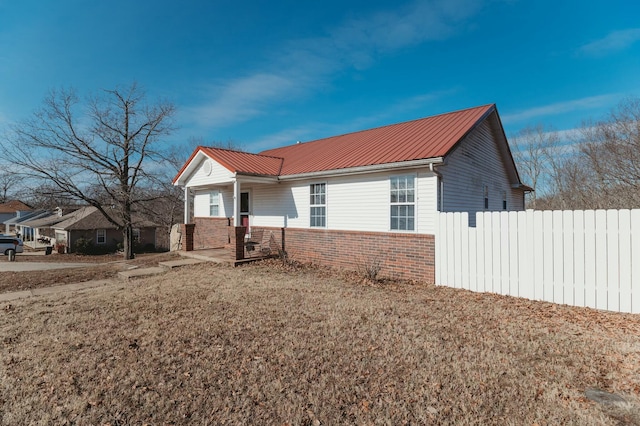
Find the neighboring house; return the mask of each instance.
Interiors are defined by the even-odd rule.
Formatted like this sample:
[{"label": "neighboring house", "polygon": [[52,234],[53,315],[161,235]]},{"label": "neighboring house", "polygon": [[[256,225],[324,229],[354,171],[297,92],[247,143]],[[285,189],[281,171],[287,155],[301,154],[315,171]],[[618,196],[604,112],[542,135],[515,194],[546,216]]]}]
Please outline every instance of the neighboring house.
[{"label": "neighboring house", "polygon": [[39,211],[42,212],[19,222],[16,227],[16,231],[21,235],[26,245],[35,248],[50,245],[54,236],[51,230],[52,225],[64,220],[65,216],[79,209],[81,206],[66,206],[62,207],[57,207],[53,210]]},{"label": "neighboring house", "polygon": [[234,227],[263,228],[293,259],[355,269],[379,266],[383,275],[434,281],[434,240],[436,213],[442,211],[524,210],[524,192],[530,189],[521,182],[495,105],[487,105],[431,117],[283,147],[254,154],[198,146],[172,182],[185,188],[185,222],[193,222],[182,227],[185,250],[238,245]]},{"label": "neighboring house", "polygon": [[[97,208],[92,206],[85,206],[67,215],[63,216],[61,221],[51,225],[54,244],[63,244],[71,252],[76,251],[76,245],[79,239],[90,240],[92,245],[99,249],[114,250],[123,242],[123,232],[112,225]],[[156,249],[156,231],[157,225],[144,219],[134,218],[134,227],[133,231],[134,245],[146,249]]]},{"label": "neighboring house", "polygon": [[22,237],[28,237],[33,235],[33,230],[24,224],[32,220],[33,220],[48,216],[51,214],[49,211],[43,210],[35,210],[28,212],[19,212],[18,216],[15,217],[4,222],[6,229],[18,234]]},{"label": "neighboring house", "polygon": [[[30,206],[18,200],[12,200],[5,203],[0,204],[0,223],[4,223],[9,220],[18,217],[34,210]],[[5,229],[1,232],[7,233],[14,232],[14,228],[5,225]]]}]

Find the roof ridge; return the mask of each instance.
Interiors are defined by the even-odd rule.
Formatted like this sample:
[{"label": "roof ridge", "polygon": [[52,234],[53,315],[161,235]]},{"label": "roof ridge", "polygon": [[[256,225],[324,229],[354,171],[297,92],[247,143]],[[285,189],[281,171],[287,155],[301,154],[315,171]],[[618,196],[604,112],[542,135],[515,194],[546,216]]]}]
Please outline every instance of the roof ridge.
[{"label": "roof ridge", "polygon": [[471,110],[489,107],[495,107],[496,103],[487,104],[471,107],[461,109],[433,115],[409,120],[383,125],[376,127],[358,130],[335,135],[328,136],[317,139],[287,145],[280,147],[269,149],[262,152],[266,152],[295,147],[300,145],[323,141],[328,139],[339,138],[345,136],[354,135],[362,133],[387,128],[400,125],[412,123],[428,119],[432,119],[448,115],[456,114]]},{"label": "roof ridge", "polygon": [[204,148],[229,152],[243,154],[265,157],[281,160],[284,158],[276,156],[268,155],[267,155],[259,153],[252,153],[250,152],[231,149],[215,147],[201,146],[201,148]]}]

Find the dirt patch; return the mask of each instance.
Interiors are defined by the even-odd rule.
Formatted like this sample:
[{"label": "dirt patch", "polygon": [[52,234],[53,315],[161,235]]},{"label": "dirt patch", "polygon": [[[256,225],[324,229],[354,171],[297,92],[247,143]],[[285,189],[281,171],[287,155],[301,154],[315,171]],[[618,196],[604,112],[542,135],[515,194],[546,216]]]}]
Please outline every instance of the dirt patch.
[{"label": "dirt patch", "polygon": [[[183,268],[160,276],[84,293],[27,299],[0,306],[0,420],[4,424],[367,424],[637,424],[640,352],[637,316],[604,312],[425,285],[356,282],[315,270],[281,270],[263,264],[232,268],[207,264]],[[585,397],[585,390],[595,388],[623,396],[629,406],[614,412]]]},{"label": "dirt patch", "polygon": [[[158,262],[180,258],[179,254],[173,253],[140,254],[134,259],[124,262],[121,255],[86,256],[73,254],[56,254],[48,256],[42,255],[16,255],[16,262],[47,262],[70,263],[87,263],[87,267],[73,268],[44,271],[10,272],[0,272],[0,292],[18,291],[62,284],[73,283],[104,279],[114,278],[119,271],[135,266],[140,267],[157,266]],[[6,261],[6,258],[0,258],[0,261]]]}]

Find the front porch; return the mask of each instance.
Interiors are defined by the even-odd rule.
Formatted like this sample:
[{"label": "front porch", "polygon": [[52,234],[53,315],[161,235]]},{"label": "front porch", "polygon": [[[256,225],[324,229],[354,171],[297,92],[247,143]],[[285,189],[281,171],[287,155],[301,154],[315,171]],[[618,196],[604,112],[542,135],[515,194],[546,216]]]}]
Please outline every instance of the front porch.
[{"label": "front porch", "polygon": [[228,259],[233,259],[235,265],[262,259],[276,257],[283,253],[284,229],[252,227],[251,232],[247,234],[247,226],[232,226],[230,219],[222,218],[195,218],[193,223],[180,225],[180,242],[177,249],[187,253],[192,257],[199,255],[208,256],[213,253],[217,256],[222,256]]}]

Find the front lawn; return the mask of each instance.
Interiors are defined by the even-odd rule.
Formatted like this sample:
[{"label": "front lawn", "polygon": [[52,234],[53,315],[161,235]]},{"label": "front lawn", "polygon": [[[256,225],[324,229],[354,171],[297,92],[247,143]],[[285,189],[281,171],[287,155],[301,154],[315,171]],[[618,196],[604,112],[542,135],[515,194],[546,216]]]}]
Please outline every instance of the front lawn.
[{"label": "front lawn", "polygon": [[[184,268],[156,277],[75,294],[33,298],[0,305],[0,421],[4,424],[291,424],[520,424],[639,424],[637,404],[640,390],[640,323],[638,316],[608,313],[424,285],[397,284],[371,285],[314,270],[283,271],[273,263],[235,268],[207,264]],[[631,403],[608,407],[587,400],[583,394],[590,387],[620,394]]]}]

